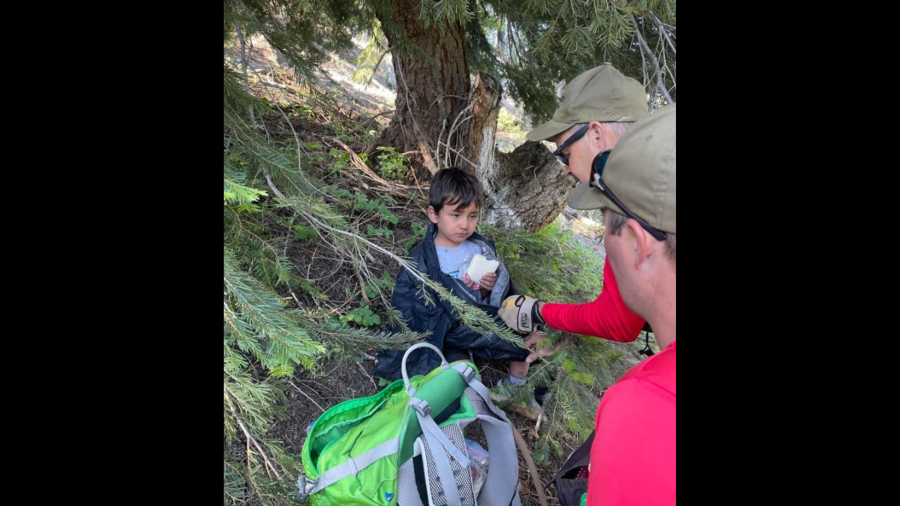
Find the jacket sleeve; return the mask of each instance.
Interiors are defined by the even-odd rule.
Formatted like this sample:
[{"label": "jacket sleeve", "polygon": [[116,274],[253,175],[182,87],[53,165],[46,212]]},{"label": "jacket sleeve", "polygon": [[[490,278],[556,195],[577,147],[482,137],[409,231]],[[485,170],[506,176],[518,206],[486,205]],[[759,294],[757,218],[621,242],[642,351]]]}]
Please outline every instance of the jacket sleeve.
[{"label": "jacket sleeve", "polygon": [[[435,305],[426,305],[422,292],[422,282],[417,279],[406,269],[402,269],[397,278],[391,300],[393,308],[399,311],[403,319],[411,330],[421,333],[431,333],[424,341],[444,350],[444,337],[447,332],[448,320],[436,295],[431,294]],[[393,382],[401,377],[402,358],[406,350],[384,350],[379,355],[374,374]],[[439,365],[441,360],[430,350],[420,349],[411,352],[407,365],[410,376],[426,373]]]},{"label": "jacket sleeve", "polygon": [[432,292],[431,297],[436,305],[426,305],[422,291],[423,283],[414,277],[407,269],[403,268],[397,278],[391,300],[392,307],[399,311],[410,329],[421,333],[433,331],[438,322],[439,318],[435,318],[435,314],[439,311],[440,301]]}]

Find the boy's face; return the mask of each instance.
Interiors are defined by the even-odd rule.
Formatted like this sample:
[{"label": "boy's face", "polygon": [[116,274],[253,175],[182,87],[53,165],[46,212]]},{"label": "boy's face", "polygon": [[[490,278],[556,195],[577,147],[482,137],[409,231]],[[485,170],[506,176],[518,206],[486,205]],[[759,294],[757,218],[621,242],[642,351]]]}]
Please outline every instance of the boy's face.
[{"label": "boy's face", "polygon": [[439,213],[435,213],[433,207],[429,206],[428,213],[430,221],[437,225],[438,233],[435,238],[435,244],[446,247],[454,247],[458,246],[475,232],[478,223],[479,209],[474,202],[463,208],[456,205],[446,205],[442,207]]}]

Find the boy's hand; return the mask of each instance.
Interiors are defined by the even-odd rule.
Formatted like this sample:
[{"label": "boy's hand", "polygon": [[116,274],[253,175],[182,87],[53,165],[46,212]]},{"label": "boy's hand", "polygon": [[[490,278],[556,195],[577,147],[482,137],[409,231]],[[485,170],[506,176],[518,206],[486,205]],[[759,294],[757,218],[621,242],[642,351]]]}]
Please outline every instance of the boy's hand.
[{"label": "boy's hand", "polygon": [[467,272],[464,276],[463,281],[466,286],[471,289],[478,289],[479,287],[470,277],[468,273]]},{"label": "boy's hand", "polygon": [[480,287],[488,291],[492,291],[494,288],[498,279],[498,275],[495,273],[487,273],[481,278],[480,283]]}]

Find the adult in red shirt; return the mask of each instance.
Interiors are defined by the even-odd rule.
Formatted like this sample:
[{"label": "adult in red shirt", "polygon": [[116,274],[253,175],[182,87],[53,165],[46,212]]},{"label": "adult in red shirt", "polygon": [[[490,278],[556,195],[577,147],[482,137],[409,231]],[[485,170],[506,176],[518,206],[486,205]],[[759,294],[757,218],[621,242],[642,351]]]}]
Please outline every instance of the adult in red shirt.
[{"label": "adult in red shirt", "polygon": [[[632,78],[625,76],[610,64],[604,64],[575,77],[563,91],[559,107],[551,120],[529,132],[526,137],[531,141],[550,140],[558,147],[554,153],[563,165],[563,172],[580,182],[568,200],[570,206],[590,190],[589,183],[592,162],[598,154],[613,148],[621,137],[635,121],[647,116],[648,108],[645,92],[642,85]],[[532,332],[532,324],[543,324],[559,330],[624,342],[635,341],[646,321],[628,309],[619,293],[617,281],[609,262],[605,262],[603,271],[604,287],[595,301],[583,304],[554,304],[528,298],[510,297],[504,304],[507,310],[501,310],[501,315],[510,327],[525,332]],[[512,311],[508,311],[517,299],[519,305]],[[524,311],[527,322],[517,317]]]},{"label": "adult in red shirt", "polygon": [[[604,506],[632,504],[651,505],[674,505],[676,501],[676,403],[675,134],[675,106],[671,105],[636,123],[620,140],[612,153],[586,149],[596,145],[595,131],[604,132],[590,122],[581,137],[589,136],[589,142],[577,144],[578,124],[557,136],[557,154],[571,160],[572,167],[583,168],[584,157],[593,154],[586,184],[578,185],[568,204],[575,209],[605,209],[607,264],[604,272],[615,270],[618,280],[607,274],[602,296],[589,305],[569,306],[554,313],[552,304],[542,306],[533,299],[504,300],[503,319],[512,327],[521,330],[523,322],[530,326],[544,319],[551,326],[558,328],[559,321],[549,322],[548,315],[563,319],[567,330],[621,340],[636,315],[637,323],[649,322],[663,351],[633,368],[605,393],[597,413],[596,435],[592,448],[587,505]],[[635,315],[616,315],[621,308],[616,301],[622,301]],[[582,85],[581,96],[592,85]],[[584,74],[567,86],[568,91]],[[579,309],[593,306],[595,311]]]},{"label": "adult in red shirt", "polygon": [[606,232],[605,238],[608,260],[619,276],[621,294],[627,306],[650,323],[662,351],[634,367],[604,394],[597,415],[596,435],[592,448],[587,503],[594,506],[655,505],[674,505],[676,501],[676,155],[676,107],[673,103],[637,123],[621,139],[605,167],[597,167],[593,189],[577,204],[580,209],[603,209]]}]

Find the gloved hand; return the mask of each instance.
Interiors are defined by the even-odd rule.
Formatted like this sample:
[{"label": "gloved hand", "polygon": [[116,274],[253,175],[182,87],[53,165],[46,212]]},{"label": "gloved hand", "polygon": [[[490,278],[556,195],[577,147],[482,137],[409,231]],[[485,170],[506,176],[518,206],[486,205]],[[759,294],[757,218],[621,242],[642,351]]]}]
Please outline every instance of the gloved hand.
[{"label": "gloved hand", "polygon": [[501,307],[498,311],[500,317],[509,328],[517,332],[524,333],[531,333],[534,329],[534,324],[543,324],[544,321],[539,312],[537,304],[539,300],[523,295],[514,295],[508,297],[502,302]]}]

